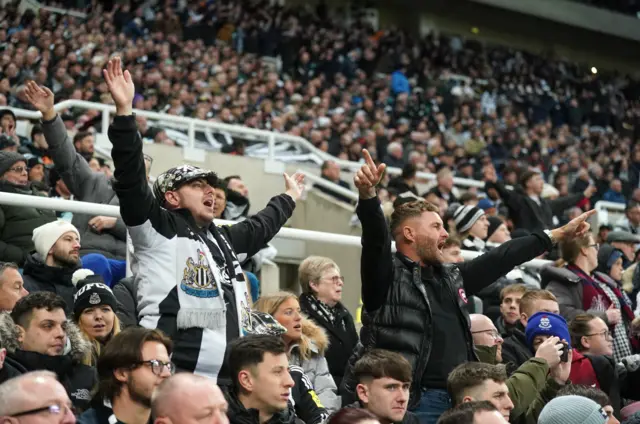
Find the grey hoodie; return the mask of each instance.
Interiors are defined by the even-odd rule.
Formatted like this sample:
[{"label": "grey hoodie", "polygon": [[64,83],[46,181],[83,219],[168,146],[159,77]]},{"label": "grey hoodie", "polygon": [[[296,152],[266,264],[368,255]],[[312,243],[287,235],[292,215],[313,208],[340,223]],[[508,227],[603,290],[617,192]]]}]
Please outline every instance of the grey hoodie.
[{"label": "grey hoodie", "polygon": [[[50,121],[43,121],[42,129],[46,140],[49,145],[49,153],[54,162],[56,171],[60,174],[67,187],[77,200],[94,203],[113,205],[118,206],[119,202],[110,180],[106,175],[92,171],[87,162],[75,149],[61,118],[58,114],[55,119]],[[97,234],[89,227],[88,222],[94,216],[74,213],[72,223],[79,230],[81,237],[81,255],[92,253],[100,253],[108,258],[126,260],[126,227],[121,219],[118,219],[114,228]]]}]

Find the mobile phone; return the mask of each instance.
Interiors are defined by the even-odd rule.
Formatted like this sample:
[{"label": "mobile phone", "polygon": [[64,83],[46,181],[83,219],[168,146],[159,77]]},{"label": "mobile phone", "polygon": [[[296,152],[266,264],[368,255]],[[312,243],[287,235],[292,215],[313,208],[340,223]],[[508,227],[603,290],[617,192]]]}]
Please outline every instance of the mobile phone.
[{"label": "mobile phone", "polygon": [[563,346],[563,351],[560,357],[560,361],[564,363],[568,362],[568,355],[569,349],[567,344],[566,343],[562,343],[564,347]]}]

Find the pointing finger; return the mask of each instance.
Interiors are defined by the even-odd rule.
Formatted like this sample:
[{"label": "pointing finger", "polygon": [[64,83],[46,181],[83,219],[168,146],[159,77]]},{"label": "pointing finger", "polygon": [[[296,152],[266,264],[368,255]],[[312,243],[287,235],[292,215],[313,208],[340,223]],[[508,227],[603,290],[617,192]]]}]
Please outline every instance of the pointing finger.
[{"label": "pointing finger", "polygon": [[367,149],[363,149],[363,153],[365,160],[365,161],[370,168],[371,166],[371,169],[376,169],[375,163],[374,162],[370,154]]}]

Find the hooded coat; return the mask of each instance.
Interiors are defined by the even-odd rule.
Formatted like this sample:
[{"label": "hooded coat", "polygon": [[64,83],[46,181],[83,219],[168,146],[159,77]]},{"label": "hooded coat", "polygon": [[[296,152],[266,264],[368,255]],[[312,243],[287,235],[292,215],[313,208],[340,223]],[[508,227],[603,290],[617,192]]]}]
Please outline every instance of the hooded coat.
[{"label": "hooded coat", "polygon": [[319,398],[322,405],[331,413],[337,411],[341,406],[341,402],[340,398],[337,394],[337,387],[329,370],[328,364],[325,357],[325,353],[328,347],[328,338],[324,330],[312,321],[306,318],[302,320],[302,334],[309,344],[312,353],[310,359],[302,359],[300,355],[300,347],[297,343],[290,348],[289,361],[290,365],[295,365],[301,367],[308,378],[311,382]]},{"label": "hooded coat", "polygon": [[30,292],[44,291],[54,293],[62,297],[66,304],[65,311],[68,317],[72,313],[74,302],[73,295],[75,290],[71,280],[73,274],[77,269],[77,267],[53,267],[46,265],[38,253],[34,253],[28,257],[24,266],[23,277],[25,289]]},{"label": "hooded coat", "polygon": [[90,407],[91,393],[97,382],[97,375],[95,369],[82,363],[91,353],[91,344],[83,336],[79,328],[69,320],[67,324],[67,347],[63,355],[53,356],[22,350],[18,338],[19,332],[16,325],[7,313],[2,313],[3,317],[0,321],[1,328],[0,333],[12,336],[2,341],[8,352],[5,365],[11,365],[20,375],[32,371],[45,370],[54,372],[66,390],[74,406],[81,411]]}]

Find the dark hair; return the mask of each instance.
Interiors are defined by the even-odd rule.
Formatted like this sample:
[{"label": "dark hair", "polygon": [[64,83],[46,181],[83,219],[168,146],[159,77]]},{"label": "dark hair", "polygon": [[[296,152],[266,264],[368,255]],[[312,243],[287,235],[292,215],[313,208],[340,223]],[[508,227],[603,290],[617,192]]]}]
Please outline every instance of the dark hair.
[{"label": "dark hair", "polygon": [[323,171],[327,169],[330,165],[330,164],[334,162],[335,161],[329,160],[327,160],[323,162],[321,166],[321,171]]},{"label": "dark hair", "polygon": [[572,384],[566,385],[557,392],[556,397],[567,396],[573,395],[578,396],[585,397],[592,400],[597,403],[602,407],[606,406],[611,405],[611,401],[609,397],[606,393],[599,389],[594,387],[590,387],[582,385]]},{"label": "dark hair", "polygon": [[583,313],[575,316],[569,323],[568,327],[571,337],[571,342],[572,346],[580,352],[584,351],[588,348],[582,345],[581,339],[585,336],[591,332],[590,322],[596,318],[598,318],[594,315],[589,313]]},{"label": "dark hair", "polygon": [[632,200],[628,202],[625,208],[625,213],[627,213],[632,209],[636,207],[640,206],[640,203]]},{"label": "dark hair", "polygon": [[35,125],[32,127],[31,134],[31,139],[33,139],[35,135],[42,134],[43,134],[43,130],[41,126],[39,125]]},{"label": "dark hair", "polygon": [[529,180],[535,176],[540,174],[538,173],[540,172],[534,171],[529,170],[524,172],[523,173],[520,178],[520,185],[524,188],[526,188],[526,186]]},{"label": "dark hair", "polygon": [[97,363],[97,369],[99,381],[98,386],[98,394],[94,399],[101,401],[105,399],[111,400],[120,393],[121,387],[125,384],[117,380],[113,372],[118,369],[129,369],[133,368],[143,360],[142,353],[142,349],[145,343],[150,342],[156,342],[164,345],[169,355],[171,355],[173,347],[172,341],[161,331],[157,329],[148,329],[140,327],[129,327],[116,335],[106,344]]},{"label": "dark hair", "polygon": [[369,420],[374,420],[380,422],[377,416],[367,410],[359,408],[351,408],[347,407],[341,409],[331,416],[327,423],[328,424],[356,424],[362,421]]},{"label": "dark hair", "polygon": [[250,335],[239,338],[230,343],[228,357],[229,368],[231,373],[231,380],[235,390],[239,390],[238,377],[239,372],[248,368],[259,364],[264,361],[264,353],[270,353],[274,355],[286,354],[286,347],[282,338],[277,336],[267,335]]},{"label": "dark hair", "polygon": [[222,190],[225,194],[225,198],[227,195],[227,185],[228,183],[220,179],[216,179],[215,185],[211,186],[215,189]]},{"label": "dark hair", "polygon": [[413,178],[416,176],[417,170],[416,166],[413,163],[409,163],[404,165],[401,176],[404,179],[408,179]]},{"label": "dark hair", "polygon": [[439,213],[439,207],[426,201],[419,200],[415,201],[404,203],[395,208],[391,216],[390,225],[392,236],[395,237],[398,229],[403,222],[407,219],[420,216],[425,212],[432,212]]},{"label": "dark hair", "polygon": [[508,377],[505,366],[501,364],[495,365],[477,362],[468,362],[460,365],[453,369],[449,375],[447,381],[447,389],[451,397],[454,406],[462,403],[464,396],[464,392],[468,389],[482,385],[484,381],[491,380],[501,383],[507,380]]},{"label": "dark hair", "polygon": [[243,180],[242,179],[239,175],[231,175],[226,177],[225,177],[223,181],[227,184],[225,185],[228,186],[228,183],[233,179]]},{"label": "dark hair", "polygon": [[462,247],[462,243],[461,242],[457,237],[453,236],[449,236],[445,241],[443,245],[443,250],[446,249],[453,247]]},{"label": "dark hair", "polygon": [[14,323],[24,328],[28,328],[30,324],[35,309],[45,309],[50,312],[59,309],[66,310],[67,306],[63,298],[54,293],[42,291],[31,293],[17,301],[11,313],[11,318],[13,319]]},{"label": "dark hair", "polygon": [[412,381],[412,368],[410,363],[403,356],[398,353],[380,349],[373,349],[362,356],[356,363],[354,367],[354,375],[357,382],[361,384],[363,380],[370,379],[378,379],[386,377],[395,379],[404,383]]},{"label": "dark hair", "polygon": [[471,402],[466,402],[444,412],[437,421],[437,424],[474,424],[474,417],[476,413],[483,412],[493,412],[498,410],[490,401],[473,401]]},{"label": "dark hair", "polygon": [[477,194],[470,192],[466,192],[462,194],[459,199],[459,202],[463,204],[466,202],[473,200],[477,200],[478,198]]},{"label": "dark hair", "polygon": [[80,131],[74,136],[73,141],[74,146],[77,142],[78,142],[82,141],[84,138],[94,135],[90,132],[86,131]]}]

